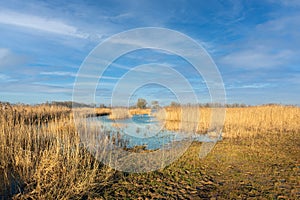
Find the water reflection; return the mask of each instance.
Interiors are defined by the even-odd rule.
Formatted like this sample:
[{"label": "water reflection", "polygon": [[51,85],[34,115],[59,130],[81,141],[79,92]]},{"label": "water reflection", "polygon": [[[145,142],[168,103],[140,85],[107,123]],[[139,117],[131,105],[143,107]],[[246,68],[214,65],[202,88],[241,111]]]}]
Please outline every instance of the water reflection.
[{"label": "water reflection", "polygon": [[144,146],[146,149],[151,150],[166,148],[171,145],[175,142],[179,142],[185,140],[190,140],[204,142],[215,142],[221,138],[213,139],[206,135],[202,134],[202,135],[189,132],[181,131],[172,131],[164,129],[163,128],[165,124],[160,122],[154,117],[145,114],[143,115],[135,115],[131,118],[120,120],[112,120],[105,116],[94,117],[90,118],[90,122],[101,124],[101,130],[99,130],[99,137],[103,138],[103,134],[110,139],[112,143],[118,146],[126,148],[133,148],[137,146]]}]

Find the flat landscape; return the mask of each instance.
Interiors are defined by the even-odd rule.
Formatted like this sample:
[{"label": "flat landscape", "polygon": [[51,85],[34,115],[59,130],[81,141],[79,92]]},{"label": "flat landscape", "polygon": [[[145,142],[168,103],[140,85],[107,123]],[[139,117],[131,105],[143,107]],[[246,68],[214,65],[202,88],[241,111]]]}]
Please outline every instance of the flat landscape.
[{"label": "flat landscape", "polygon": [[[83,146],[74,122],[73,112],[69,107],[50,105],[38,105],[34,106],[1,104],[0,121],[0,199],[12,198],[17,199],[300,199],[300,162],[299,158],[300,146],[300,108],[296,106],[270,105],[226,108],[226,116],[221,139],[204,159],[198,157],[202,142],[193,142],[189,149],[178,160],[162,169],[146,173],[128,173],[115,170],[103,164]],[[165,121],[163,129],[175,131],[181,118],[180,109],[192,109],[189,107],[164,107],[164,117],[156,117]],[[210,122],[210,108],[193,107],[193,110],[199,109],[198,134],[204,134]],[[112,115],[115,110],[97,108],[95,112],[97,116],[104,113]],[[138,114],[149,114],[149,110],[132,110],[125,117]],[[140,153],[150,151],[144,148],[134,147],[125,150]],[[86,113],[91,112],[88,107]]]},{"label": "flat landscape", "polygon": [[83,0],[0,0],[0,199],[29,200],[116,200],[148,200],[152,199],[167,200],[246,200],[250,199],[283,200],[300,200],[300,24],[300,0],[125,0]]}]

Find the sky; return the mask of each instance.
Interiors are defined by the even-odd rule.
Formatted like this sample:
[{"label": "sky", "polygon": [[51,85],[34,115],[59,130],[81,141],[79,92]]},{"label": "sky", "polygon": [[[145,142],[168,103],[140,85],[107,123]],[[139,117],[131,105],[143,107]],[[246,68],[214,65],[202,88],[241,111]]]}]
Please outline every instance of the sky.
[{"label": "sky", "polygon": [[[224,84],[227,103],[243,103],[252,105],[270,103],[293,104],[300,104],[300,0],[213,0],[209,1],[195,0],[170,0],[162,1],[130,0],[70,1],[66,2],[53,0],[49,1],[20,1],[16,0],[6,1],[0,0],[0,101],[34,104],[49,101],[69,101],[73,99],[73,87],[78,77],[78,73],[93,50],[100,44],[106,41],[113,35],[136,28],[151,27],[165,28],[179,32],[188,36],[204,48],[217,67]],[[140,49],[121,56],[110,64],[102,76],[97,77],[98,85],[94,92],[95,103],[99,104],[130,105],[135,103],[138,98],[145,98],[149,102],[157,100],[163,105],[167,105],[172,101],[179,101],[177,93],[185,94],[181,103],[187,103],[192,99],[190,95],[195,94],[199,103],[211,102],[211,92],[207,86],[205,78],[195,71],[192,65],[184,58],[166,51],[154,49]],[[126,92],[130,84],[140,83],[146,77],[152,80],[167,80],[165,85],[155,83],[142,85],[124,98],[119,97],[113,99],[115,88]],[[186,85],[177,83],[177,77],[182,77],[190,83]],[[123,77],[131,70],[135,71],[124,82]],[[167,35],[161,38],[168,42],[173,42]],[[177,72],[168,73],[171,68]],[[138,66],[147,66],[142,69]],[[122,83],[120,88],[117,83]]]}]

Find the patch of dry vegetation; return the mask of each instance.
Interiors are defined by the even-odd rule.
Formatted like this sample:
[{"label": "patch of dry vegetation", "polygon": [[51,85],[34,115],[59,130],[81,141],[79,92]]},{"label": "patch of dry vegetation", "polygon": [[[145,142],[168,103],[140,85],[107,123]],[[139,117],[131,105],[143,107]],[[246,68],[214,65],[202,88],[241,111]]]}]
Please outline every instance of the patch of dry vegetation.
[{"label": "patch of dry vegetation", "polygon": [[100,116],[105,115],[110,115],[111,113],[111,109],[109,108],[95,108],[95,111],[96,115]]},{"label": "patch of dry vegetation", "polygon": [[111,115],[110,113],[109,118],[113,120],[126,119],[131,117],[131,115],[128,109],[126,108],[113,108],[111,111]]},{"label": "patch of dry vegetation", "polygon": [[[86,199],[90,198],[109,199],[143,199],[147,198],[172,199],[245,199],[249,198],[258,199],[300,199],[299,183],[300,171],[299,155],[300,137],[300,108],[289,106],[263,106],[240,108],[227,108],[225,124],[223,130],[225,139],[217,144],[211,153],[202,161],[198,156],[201,143],[194,143],[190,148],[179,160],[162,170],[141,174],[132,174],[117,172],[101,164],[82,146],[79,135],[74,124],[73,113],[67,107],[47,106],[23,106],[3,107],[0,113],[0,197],[13,197],[17,199]],[[157,115],[162,120],[166,119],[166,128],[177,130],[182,117],[185,124],[194,128],[196,123],[200,132],[205,132],[210,123],[211,112],[210,108],[199,108],[199,114],[195,108],[188,108],[183,112],[178,108],[168,108]],[[130,115],[126,108],[126,114],[123,109],[120,113],[126,116]],[[83,113],[90,113],[95,111],[90,108]],[[198,121],[197,114],[201,115]]]},{"label": "patch of dry vegetation", "polygon": [[[257,106],[241,108],[226,108],[226,116],[223,131],[223,137],[234,138],[242,137],[244,138],[256,136],[260,134],[285,133],[300,133],[300,108],[292,106],[277,106]],[[187,107],[167,107],[156,114],[157,118],[165,122],[165,128],[171,130],[179,130],[180,126],[184,126],[186,124],[187,128],[191,128],[194,130],[197,126],[197,132],[204,133],[208,130],[211,122],[211,108]]]},{"label": "patch of dry vegetation", "polygon": [[151,109],[144,109],[137,108],[133,109],[129,109],[130,114],[133,115],[141,115],[146,114],[150,115],[151,113]]},{"label": "patch of dry vegetation", "polygon": [[[151,114],[151,109],[140,109],[138,108],[134,109],[130,109],[119,107],[121,108],[116,107],[118,108],[112,108],[110,111],[109,118],[113,120],[126,119],[132,117],[134,115],[140,115],[147,114]],[[109,113],[108,111],[107,113]]]},{"label": "patch of dry vegetation", "polygon": [[52,199],[60,199],[79,198],[83,197],[88,193],[96,186],[96,182],[102,184],[111,175],[109,170],[104,168],[84,149],[80,146],[80,139],[74,127],[72,115],[67,108],[40,106],[33,107],[25,106],[14,106],[6,109],[0,113],[0,188],[3,188],[2,195],[7,196],[14,194],[18,194],[13,198]]}]

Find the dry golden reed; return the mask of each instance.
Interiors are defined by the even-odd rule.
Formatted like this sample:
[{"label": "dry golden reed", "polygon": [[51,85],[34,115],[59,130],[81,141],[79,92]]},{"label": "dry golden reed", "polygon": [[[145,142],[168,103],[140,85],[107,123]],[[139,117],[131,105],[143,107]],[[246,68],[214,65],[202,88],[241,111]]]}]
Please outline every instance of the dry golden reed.
[{"label": "dry golden reed", "polygon": [[134,115],[150,114],[151,113],[151,109],[141,109],[137,108],[135,109],[119,108],[113,108],[109,111],[111,112],[106,112],[109,113],[109,118],[114,120],[121,119],[126,119],[132,117]]},{"label": "dry golden reed", "polygon": [[130,114],[133,115],[141,115],[146,114],[150,115],[151,113],[151,109],[147,109],[133,108],[134,109],[129,109]]},{"label": "dry golden reed", "polygon": [[[225,121],[223,129],[223,137],[228,137],[232,138],[241,137],[249,137],[256,136],[260,134],[267,134],[276,132],[277,133],[300,132],[300,108],[295,106],[288,106],[272,105],[270,106],[257,106],[238,108],[226,108],[226,112]],[[184,107],[167,107],[159,111],[155,116],[159,119],[165,121],[165,128],[171,130],[179,130],[182,126],[186,125],[188,130],[190,126],[195,130],[195,122],[198,122],[197,132],[204,133],[208,130],[211,122],[211,108],[195,107]]]},{"label": "dry golden reed", "polygon": [[106,170],[100,167],[99,163],[80,145],[80,138],[75,130],[72,114],[69,109],[61,107],[47,106],[16,106],[3,108],[0,113],[0,187],[3,188],[7,196],[14,194],[14,198],[19,199],[31,198],[34,199],[61,199],[80,198],[86,195],[95,186],[96,178],[101,180],[96,182],[102,184],[110,174],[110,170]]},{"label": "dry golden reed", "polygon": [[131,115],[128,109],[126,108],[114,108],[111,110],[111,114],[109,116],[110,119],[115,120],[122,119],[126,119],[131,117]]}]

